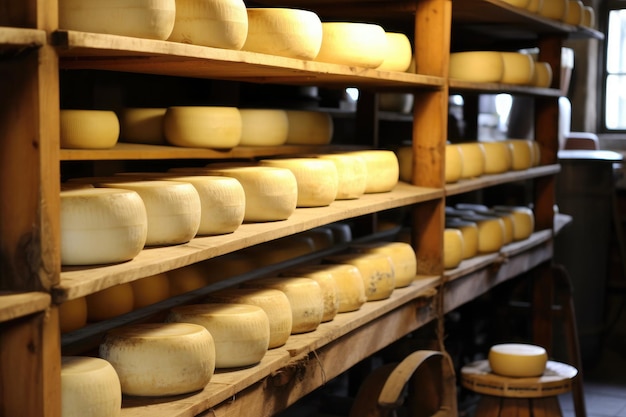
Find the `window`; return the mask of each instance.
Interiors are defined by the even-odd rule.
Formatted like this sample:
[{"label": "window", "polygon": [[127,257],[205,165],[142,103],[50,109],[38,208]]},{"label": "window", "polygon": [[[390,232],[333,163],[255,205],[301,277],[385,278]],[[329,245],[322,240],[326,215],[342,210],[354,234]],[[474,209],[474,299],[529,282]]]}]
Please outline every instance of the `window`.
[{"label": "window", "polygon": [[[605,106],[604,125],[607,130],[626,130],[626,8],[622,9],[612,8],[608,14],[607,41],[605,84]],[[626,7],[626,4],[615,2],[615,6]]]}]

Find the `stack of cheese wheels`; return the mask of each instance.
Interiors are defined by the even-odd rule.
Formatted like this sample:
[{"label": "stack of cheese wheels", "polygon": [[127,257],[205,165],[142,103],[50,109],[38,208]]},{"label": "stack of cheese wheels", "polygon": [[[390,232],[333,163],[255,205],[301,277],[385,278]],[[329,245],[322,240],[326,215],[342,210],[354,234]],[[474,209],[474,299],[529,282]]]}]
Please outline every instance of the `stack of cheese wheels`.
[{"label": "stack of cheese wheels", "polygon": [[366,164],[363,158],[357,155],[343,154],[318,154],[318,158],[332,161],[335,165],[337,172],[338,182],[336,200],[357,199],[364,194],[367,180],[367,171]]},{"label": "stack of cheese wheels", "polygon": [[306,265],[290,269],[287,274],[294,276],[298,275],[310,278],[326,275],[331,276],[335,283],[338,302],[337,313],[343,313],[358,310],[367,301],[363,279],[359,270],[354,265],[346,264],[318,264],[316,265]]},{"label": "stack of cheese wheels", "polygon": [[451,229],[457,229],[461,231],[463,239],[463,254],[462,258],[463,260],[472,258],[478,254],[478,244],[479,240],[478,231],[478,227],[475,222],[468,221],[455,217],[446,218],[445,227]]},{"label": "stack of cheese wheels", "polygon": [[403,33],[391,32],[385,32],[387,46],[383,61],[381,65],[377,67],[378,70],[402,72],[406,72],[411,64],[413,55],[411,44],[407,36]]},{"label": "stack of cheese wheels", "polygon": [[324,311],[324,302],[321,287],[315,280],[301,277],[273,277],[269,278],[264,278],[246,282],[241,286],[249,288],[262,288],[273,289],[281,291],[287,296],[291,307],[292,319],[292,325],[291,334],[297,334],[309,332],[316,330],[321,323]]},{"label": "stack of cheese wheels", "polygon": [[522,378],[527,377],[536,377],[540,376],[544,373],[547,362],[547,352],[543,347],[535,345],[519,343],[504,343],[491,346],[488,356],[488,360],[491,370],[496,374],[508,377]]},{"label": "stack of cheese wheels", "polygon": [[289,169],[294,174],[297,184],[297,207],[321,207],[330,205],[335,199],[338,189],[338,175],[336,167],[332,161],[318,158],[288,158],[266,159],[259,161],[260,166]]},{"label": "stack of cheese wheels", "polygon": [[458,266],[464,258],[464,242],[462,232],[458,229],[445,227],[443,238],[444,248],[443,259],[444,269],[451,269]]},{"label": "stack of cheese wheels", "polygon": [[351,253],[335,255],[325,258],[325,262],[337,264],[348,264],[357,267],[361,275],[363,282],[367,301],[374,301],[389,298],[395,288],[395,274],[392,261],[388,255],[377,253]]},{"label": "stack of cheese wheels", "polygon": [[492,207],[498,212],[504,212],[510,214],[512,217],[514,225],[514,231],[513,240],[517,241],[528,238],[534,231],[535,221],[533,212],[529,207],[521,206],[513,206],[500,205]]},{"label": "stack of cheese wheels", "polygon": [[326,145],[330,143],[333,135],[334,127],[333,120],[329,114],[325,112],[308,110],[286,110],[289,126],[286,144],[299,145]]},{"label": "stack of cheese wheels", "polygon": [[568,0],[567,12],[563,19],[565,23],[576,26],[580,25],[583,15],[583,10],[584,4],[579,0]]},{"label": "stack of cheese wheels", "polygon": [[114,111],[100,110],[82,110],[68,109],[60,111],[60,144],[61,148],[79,149],[106,149],[114,147],[119,139],[120,131],[120,124],[118,118]]},{"label": "stack of cheese wheels", "polygon": [[85,298],[87,306],[87,316],[89,321],[94,322],[110,319],[133,311],[134,305],[134,294],[132,285],[129,283],[121,283],[101,290],[88,295]]},{"label": "stack of cheese wheels", "polygon": [[456,52],[450,54],[449,65],[449,78],[472,82],[485,83],[491,83],[500,82],[504,71],[504,64],[502,56],[500,52],[492,51],[468,51],[464,52]]},{"label": "stack of cheese wheels", "polygon": [[312,60],[318,55],[322,42],[322,24],[318,16],[313,11],[285,8],[248,8],[248,34],[242,49],[248,51],[263,53],[273,55],[306,60]]},{"label": "stack of cheese wheels", "polygon": [[216,303],[177,306],[171,309],[165,321],[172,322],[181,322],[198,324],[206,328],[213,338],[215,346],[215,368],[229,368],[249,366],[254,365],[261,361],[268,349],[270,336],[269,321],[268,317],[262,308],[254,305],[246,304]]},{"label": "stack of cheese wheels", "polygon": [[510,170],[512,162],[511,150],[507,143],[503,141],[485,141],[481,143],[483,147],[485,156],[484,174],[498,174]]},{"label": "stack of cheese wheels", "polygon": [[61,333],[67,333],[84,327],[87,323],[87,305],[85,297],[79,297],[74,299],[68,300],[59,305],[59,324]]},{"label": "stack of cheese wheels", "polygon": [[163,129],[163,119],[167,108],[125,108],[120,113],[119,119],[120,121],[120,137],[122,141],[133,143],[156,145],[163,145],[167,143]]},{"label": "stack of cheese wheels", "polygon": [[485,166],[485,153],[483,145],[481,142],[468,142],[457,144],[457,145],[461,150],[463,157],[463,162],[462,166],[461,179],[468,179],[478,177],[484,174]]},{"label": "stack of cheese wheels", "polygon": [[247,248],[243,251],[256,267],[271,265],[275,264],[309,254],[315,251],[315,244],[312,238],[307,236],[297,234],[297,235],[288,236]]},{"label": "stack of cheese wheels", "polygon": [[487,253],[491,253],[499,251],[504,244],[505,236],[505,224],[501,217],[476,214],[463,215],[463,219],[476,223],[478,230],[478,235],[479,239],[478,246],[478,252],[482,254]]},{"label": "stack of cheese wheels", "polygon": [[109,181],[98,182],[95,186],[109,188],[120,188],[134,191],[140,195],[144,203],[148,221],[146,244],[148,246],[181,244],[190,241],[197,233],[201,218],[201,204],[199,194],[191,183],[159,180],[147,181],[125,181],[121,179],[113,179]]},{"label": "stack of cheese wheels", "polygon": [[170,41],[228,49],[240,50],[246,40],[248,28],[248,18],[245,5],[243,0],[176,0],[176,18],[172,32],[168,39]]},{"label": "stack of cheese wheels", "polygon": [[61,360],[61,415],[65,417],[116,417],[121,415],[121,407],[122,395],[119,377],[111,364],[104,359],[92,357],[70,356],[63,356]]},{"label": "stack of cheese wheels", "polygon": [[202,263],[188,265],[167,272],[171,296],[175,296],[181,294],[196,290],[209,284],[208,272],[204,268]]},{"label": "stack of cheese wheels", "polygon": [[130,260],[140,253],[146,242],[148,230],[148,219],[145,204],[139,194],[133,191],[122,189],[77,188],[60,192],[61,261],[63,265],[83,265],[112,263]]},{"label": "stack of cheese wheels", "polygon": [[549,88],[552,83],[552,79],[553,75],[552,68],[548,62],[537,61],[534,68],[533,79],[531,83],[534,86],[542,88]]},{"label": "stack of cheese wheels", "polygon": [[290,301],[286,294],[281,290],[270,288],[229,288],[214,292],[208,295],[205,301],[208,303],[218,303],[247,304],[257,306],[263,309],[267,316],[269,321],[269,339],[268,348],[270,349],[282,346],[285,344],[292,332],[293,322],[293,318]]},{"label": "stack of cheese wheels", "polygon": [[330,248],[334,245],[334,236],[332,231],[330,228],[321,226],[301,233],[300,235],[311,238],[313,242],[315,252],[318,251]]},{"label": "stack of cheese wheels", "polygon": [[170,297],[170,287],[168,275],[165,273],[159,273],[133,281],[131,284],[133,292],[133,310],[134,310],[162,301]]},{"label": "stack of cheese wheels", "polygon": [[568,4],[568,0],[543,0],[542,4],[538,11],[538,14],[543,17],[554,20],[562,21],[567,14]]},{"label": "stack of cheese wheels", "polygon": [[315,60],[322,62],[369,68],[377,68],[383,63],[387,52],[387,38],[384,29],[379,25],[367,23],[349,22],[322,22],[323,34],[321,48]]},{"label": "stack of cheese wheels", "polygon": [[515,171],[521,170],[525,170],[532,167],[534,158],[533,157],[533,148],[532,141],[524,139],[509,139],[505,141],[508,145],[510,149],[512,161],[511,164],[511,169]]},{"label": "stack of cheese wheels", "polygon": [[365,194],[372,193],[389,192],[397,185],[399,178],[399,163],[398,158],[394,152],[390,150],[361,150],[348,152],[346,154],[360,156],[365,162],[367,174],[366,175],[366,181]]},{"label": "stack of cheese wheels", "polygon": [[204,388],[212,378],[215,368],[215,346],[211,334],[202,326],[189,323],[144,323],[120,327],[108,332],[100,345],[99,356],[111,363],[119,376],[122,393],[127,395],[146,396],[164,396],[190,393]]},{"label": "stack of cheese wheels", "polygon": [[170,35],[173,29],[177,10],[177,2],[173,0],[118,0],[103,2],[96,0],[60,0],[59,5],[59,28],[69,30],[83,31],[161,40],[166,40]]},{"label": "stack of cheese wheels", "polygon": [[331,274],[325,271],[313,271],[291,270],[280,273],[281,277],[300,277],[312,279],[318,283],[322,292],[323,304],[323,313],[321,322],[325,322],[332,321],[338,312],[339,304],[339,300],[337,286],[335,280]]},{"label": "stack of cheese wheels", "polygon": [[417,260],[414,250],[410,244],[403,242],[370,242],[351,246],[354,251],[360,253],[377,253],[389,256],[392,262],[395,276],[395,288],[401,288],[410,285],[416,277],[417,269]]},{"label": "stack of cheese wheels", "polygon": [[235,107],[215,106],[174,106],[168,108],[164,116],[163,123],[164,134],[168,143],[175,146],[224,149],[230,149],[240,144],[242,129],[242,121],[239,109]]},{"label": "stack of cheese wheels", "polygon": [[289,127],[287,114],[285,110],[277,109],[239,109],[242,125],[241,136],[239,146],[279,146],[286,143]]},{"label": "stack of cheese wheels", "polygon": [[503,66],[504,68],[502,77],[500,81],[501,83],[517,85],[530,85],[533,79],[534,67],[534,61],[531,55],[517,52],[502,52]]}]

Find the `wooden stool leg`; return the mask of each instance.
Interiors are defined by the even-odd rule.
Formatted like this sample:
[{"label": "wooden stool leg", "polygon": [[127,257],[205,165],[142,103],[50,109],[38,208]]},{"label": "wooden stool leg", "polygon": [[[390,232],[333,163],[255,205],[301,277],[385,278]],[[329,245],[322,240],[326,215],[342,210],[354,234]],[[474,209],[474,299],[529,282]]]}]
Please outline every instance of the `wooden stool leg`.
[{"label": "wooden stool leg", "polygon": [[530,401],[532,409],[533,417],[562,417],[561,409],[557,397],[546,397],[542,398],[531,399]]}]

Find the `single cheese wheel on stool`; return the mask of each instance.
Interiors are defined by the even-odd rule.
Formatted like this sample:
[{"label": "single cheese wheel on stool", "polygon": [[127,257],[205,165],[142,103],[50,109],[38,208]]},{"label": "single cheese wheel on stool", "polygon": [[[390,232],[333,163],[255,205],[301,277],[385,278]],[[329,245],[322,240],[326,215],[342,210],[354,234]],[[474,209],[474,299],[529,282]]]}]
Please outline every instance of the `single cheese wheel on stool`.
[{"label": "single cheese wheel on stool", "polygon": [[239,145],[241,139],[242,123],[241,116],[238,108],[232,107],[208,106],[174,106],[168,108],[164,116],[163,123],[164,134],[168,143],[174,146],[225,149],[229,149]]},{"label": "single cheese wheel on stool", "polygon": [[108,332],[99,347],[99,355],[113,365],[119,377],[123,394],[141,396],[163,396],[185,394],[202,389],[212,378],[215,368],[215,347],[211,334],[202,326],[189,323],[142,323],[117,328]]},{"label": "single cheese wheel on stool", "polygon": [[66,417],[116,417],[121,415],[122,392],[119,378],[113,366],[104,359],[84,356],[62,356],[61,361],[61,416]]},{"label": "single cheese wheel on stool", "polygon": [[449,65],[449,78],[472,82],[485,83],[491,83],[500,82],[504,71],[504,64],[502,56],[500,52],[492,51],[468,51],[464,52],[456,52],[450,54]]},{"label": "single cheese wheel on stool", "polygon": [[334,127],[333,119],[328,113],[319,111],[303,110],[286,110],[288,121],[288,132],[286,144],[297,145],[326,145],[330,143],[332,138]]},{"label": "single cheese wheel on stool", "polygon": [[275,109],[239,109],[242,123],[241,136],[239,146],[278,146],[282,145],[286,142],[289,129],[288,117],[285,110]]},{"label": "single cheese wheel on stool", "polygon": [[352,22],[322,22],[323,34],[321,48],[315,60],[321,62],[369,68],[375,68],[381,65],[385,59],[387,44],[387,40],[384,29],[380,26],[375,24]]},{"label": "single cheese wheel on stool", "polygon": [[460,264],[464,257],[464,243],[463,236],[460,230],[446,227],[444,230],[443,240],[444,244],[444,248],[443,259],[444,269],[451,269],[456,267]]},{"label": "single cheese wheel on stool", "polygon": [[397,185],[399,178],[399,165],[398,158],[394,152],[390,150],[362,150],[356,151],[346,152],[347,154],[359,156],[365,161],[367,174],[365,192],[366,194],[373,193],[389,192]]},{"label": "single cheese wheel on stool", "polygon": [[88,265],[112,263],[130,260],[140,253],[146,243],[148,228],[148,221],[145,204],[139,194],[131,190],[114,189],[81,188],[61,192],[60,222],[61,240],[61,261],[63,265]]},{"label": "single cheese wheel on stool", "polygon": [[360,157],[356,155],[342,154],[318,154],[318,158],[332,161],[337,169],[338,181],[336,200],[356,199],[362,196],[365,191],[367,176],[367,170],[365,161]]},{"label": "single cheese wheel on stool", "polygon": [[118,117],[113,111],[99,110],[78,110],[69,109],[60,111],[60,147],[72,149],[108,149],[114,147],[119,138],[120,132],[120,125]]},{"label": "single cheese wheel on stool", "polygon": [[167,143],[164,135],[163,126],[163,119],[167,108],[125,108],[120,113],[119,119],[120,121],[120,138],[125,142],[155,145],[164,145]]},{"label": "single cheese wheel on stool", "polygon": [[337,264],[348,264],[353,265],[359,269],[363,282],[367,301],[374,301],[389,298],[395,288],[395,274],[392,261],[389,256],[376,253],[367,253],[363,254],[355,253],[341,254],[331,256],[324,259],[325,262]]},{"label": "single cheese wheel on stool", "polygon": [[206,328],[213,338],[215,347],[215,368],[229,368],[249,366],[257,364],[264,357],[269,345],[270,332],[268,316],[261,307],[247,304],[213,303],[206,304],[195,304],[178,306],[171,309],[167,317],[166,322],[180,322],[197,324]]},{"label": "single cheese wheel on stool", "polygon": [[405,34],[396,32],[385,32],[387,43],[386,52],[382,64],[375,69],[386,71],[406,72],[410,66],[412,61],[412,49],[411,44],[408,38]]},{"label": "single cheese wheel on stool", "polygon": [[377,253],[387,255],[392,260],[395,278],[395,288],[405,287],[411,284],[415,278],[417,273],[417,261],[414,249],[411,245],[403,242],[373,242],[354,245],[350,248],[359,253]]},{"label": "single cheese wheel on stool", "polygon": [[491,346],[488,356],[489,365],[494,373],[504,376],[513,377],[536,377],[542,375],[545,369],[547,361],[547,351],[541,346],[519,343],[505,343]]}]

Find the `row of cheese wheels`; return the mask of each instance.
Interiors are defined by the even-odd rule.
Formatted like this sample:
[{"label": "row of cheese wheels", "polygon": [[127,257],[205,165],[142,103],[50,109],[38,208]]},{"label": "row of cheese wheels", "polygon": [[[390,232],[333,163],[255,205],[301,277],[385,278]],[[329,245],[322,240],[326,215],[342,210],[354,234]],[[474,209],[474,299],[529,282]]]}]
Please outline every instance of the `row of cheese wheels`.
[{"label": "row of cheese wheels", "polygon": [[289,8],[247,8],[242,0],[129,0],[103,3],[97,0],[59,0],[59,28],[66,29],[147,38],[213,47],[248,51],[292,58],[381,69],[391,71],[406,71],[411,64],[412,52],[410,41],[405,34],[387,32],[378,24],[352,22],[322,22],[316,13],[308,10]]},{"label": "row of cheese wheels", "polygon": [[534,214],[530,208],[523,206],[508,206],[502,205],[490,207],[480,204],[461,203],[453,207],[446,207],[446,219],[444,233],[444,268],[449,269],[457,267],[462,261],[478,255],[498,252],[505,244],[526,239],[534,232],[535,223]]},{"label": "row of cheese wheels", "polygon": [[578,0],[502,0],[513,6],[517,7],[546,18],[557,21],[576,26],[581,26],[591,28],[595,27],[595,12],[593,7],[585,5],[582,1]]},{"label": "row of cheese wheels", "polygon": [[[521,171],[540,165],[540,150],[539,145],[535,140],[517,139],[506,139],[508,140],[481,141],[446,144],[444,162],[445,170],[444,175],[446,183],[454,183],[460,180],[475,178],[485,175],[500,174],[510,171]],[[410,183],[412,176],[412,168],[413,150],[411,146],[401,146],[396,150],[399,162],[400,172],[400,180]]]},{"label": "row of cheese wheels", "polygon": [[91,265],[126,261],[133,258],[146,246],[174,245],[188,242],[197,235],[215,235],[235,232],[243,222],[249,223],[287,220],[298,207],[321,207],[330,205],[334,200],[357,199],[367,193],[379,193],[391,191],[398,183],[399,165],[395,152],[387,150],[362,150],[331,154],[322,154],[288,158],[263,159],[257,162],[237,162],[213,163],[203,167],[175,168],[166,173],[132,173],[102,178],[93,177],[75,178],[63,183],[61,194],[61,256],[63,265]]},{"label": "row of cheese wheels", "polygon": [[286,144],[297,145],[325,145],[331,142],[333,132],[333,120],[327,112],[300,110],[266,109],[240,109],[235,107],[213,106],[174,106],[167,108],[126,108],[117,113],[107,110],[66,109],[60,110],[60,147],[68,149],[110,149],[120,141],[142,144],[205,148],[228,149],[238,146],[278,146]]},{"label": "row of cheese wheels", "polygon": [[[63,406],[72,409],[76,407],[105,408],[113,416],[120,403],[121,394],[144,396],[162,396],[182,394],[200,390],[210,382],[215,369],[230,369],[256,365],[262,360],[268,350],[283,346],[291,335],[315,331],[321,323],[333,320],[336,314],[359,310],[365,302],[388,298],[396,288],[410,285],[417,275],[415,254],[411,246],[402,242],[378,242],[353,246],[351,251],[326,258],[323,263],[303,266],[285,271],[279,276],[254,280],[210,294],[202,303],[183,305],[170,309],[164,322],[128,325],[112,330],[106,334],[99,348],[100,359],[93,366],[88,359],[66,358],[62,371]],[[108,363],[113,369],[105,380],[96,376]],[[102,392],[106,393],[110,404],[87,404],[86,399],[103,400]],[[82,413],[69,415],[100,415],[85,412],[90,408],[83,408]],[[106,388],[95,389],[94,383],[108,384]]]}]

